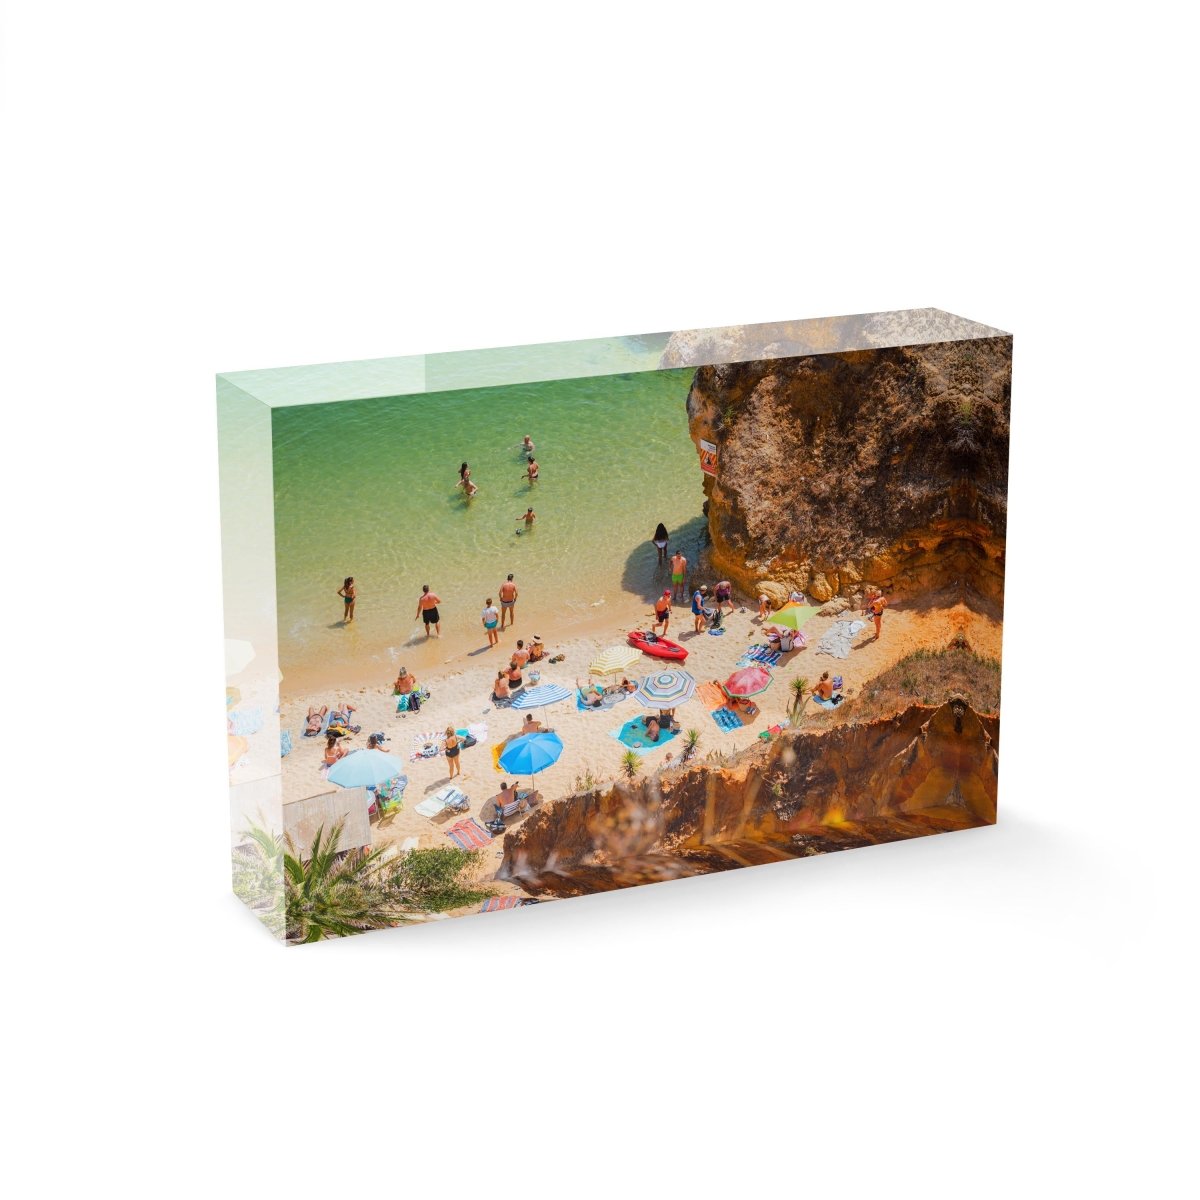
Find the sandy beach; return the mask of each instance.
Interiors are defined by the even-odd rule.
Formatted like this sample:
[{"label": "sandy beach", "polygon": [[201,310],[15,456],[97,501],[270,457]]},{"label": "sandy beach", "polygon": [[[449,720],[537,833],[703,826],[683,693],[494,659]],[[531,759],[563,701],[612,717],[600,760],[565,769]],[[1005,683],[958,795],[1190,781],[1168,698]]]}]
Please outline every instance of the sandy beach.
[{"label": "sandy beach", "polygon": [[[419,714],[397,714],[391,678],[361,679],[341,689],[284,698],[280,711],[282,727],[293,731],[295,748],[283,761],[283,803],[335,790],[322,771],[324,739],[296,737],[308,708],[355,706],[354,722],[363,730],[349,745],[365,748],[369,733],[385,732],[388,751],[406,762],[407,786],[402,810],[372,821],[374,845],[450,846],[444,830],[465,814],[424,818],[414,806],[450,781],[446,757],[411,758],[418,742],[447,729],[486,724],[488,736],[461,754],[462,772],[454,782],[470,797],[470,815],[482,819],[492,814],[492,801],[505,777],[493,765],[492,747],[518,734],[526,711],[494,707],[490,701],[491,682],[524,631],[505,630],[498,647],[488,650],[482,628],[473,650],[432,639],[426,658],[446,649],[442,670],[413,672],[432,695]],[[703,759],[714,752],[733,753],[753,743],[767,726],[788,720],[792,679],[800,675],[813,684],[824,670],[843,675],[848,702],[869,681],[917,650],[944,647],[963,635],[978,653],[999,658],[1001,623],[961,605],[930,608],[927,597],[910,609],[896,596],[884,619],[882,638],[875,642],[870,626],[859,632],[847,660],[817,653],[817,642],[837,621],[857,618],[857,612],[812,617],[804,626],[807,646],[783,657],[772,670],[773,684],[755,699],[760,713],[732,732],[719,728],[699,694],[678,708],[677,718],[685,731],[695,727],[702,734],[696,757]],[[589,772],[599,782],[617,778],[625,748],[613,735],[625,721],[650,711],[633,696],[604,711],[580,711],[573,698],[534,711],[534,716],[560,735],[565,748],[559,761],[536,778],[540,803],[552,804],[572,795]],[[756,607],[734,594],[737,610],[726,618],[724,635],[694,634],[688,604],[673,607],[670,635],[690,652],[683,666],[699,683],[728,677],[747,648],[765,641]],[[608,605],[589,630],[560,643],[551,628],[539,628],[549,656],[566,655],[562,663],[541,662],[541,681],[573,689],[576,678],[587,680],[589,662],[605,647],[625,645],[629,629],[648,627],[648,604],[631,595],[623,603]],[[642,757],[643,775],[677,764],[685,739],[678,737]],[[489,881],[501,858],[500,839],[485,848],[478,879]],[[643,655],[626,673],[634,680],[657,669],[662,660]],[[828,716],[810,703],[803,714],[803,728],[819,731]],[[499,895],[517,891],[512,884],[489,883]],[[621,675],[594,678],[612,684]],[[510,830],[523,818],[509,818]]]}]

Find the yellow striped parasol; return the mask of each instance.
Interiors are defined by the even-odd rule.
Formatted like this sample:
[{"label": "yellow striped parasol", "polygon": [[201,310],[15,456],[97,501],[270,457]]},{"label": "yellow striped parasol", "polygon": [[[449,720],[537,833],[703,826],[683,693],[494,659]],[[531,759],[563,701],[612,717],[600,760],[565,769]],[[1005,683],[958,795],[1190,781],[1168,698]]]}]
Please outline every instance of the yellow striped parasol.
[{"label": "yellow striped parasol", "polygon": [[633,663],[641,660],[641,650],[627,645],[620,645],[608,648],[597,655],[590,664],[589,671],[595,674],[608,674],[626,671]]}]

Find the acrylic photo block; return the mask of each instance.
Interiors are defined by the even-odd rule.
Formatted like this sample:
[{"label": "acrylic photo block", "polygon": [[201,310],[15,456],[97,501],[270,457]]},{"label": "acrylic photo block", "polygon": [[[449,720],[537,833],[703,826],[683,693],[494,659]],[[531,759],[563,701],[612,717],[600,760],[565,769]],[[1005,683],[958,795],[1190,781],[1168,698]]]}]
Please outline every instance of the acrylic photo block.
[{"label": "acrylic photo block", "polygon": [[1012,336],[935,309],[225,374],[217,377],[226,637],[226,704],[234,890],[276,937],[290,944],[509,908],[994,823],[996,811]]}]

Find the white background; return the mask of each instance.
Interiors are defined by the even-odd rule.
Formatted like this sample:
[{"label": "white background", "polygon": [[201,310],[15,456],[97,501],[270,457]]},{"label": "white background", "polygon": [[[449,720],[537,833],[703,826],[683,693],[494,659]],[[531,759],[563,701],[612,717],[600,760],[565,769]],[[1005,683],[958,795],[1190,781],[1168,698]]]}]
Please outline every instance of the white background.
[{"label": "white background", "polygon": [[[254,1196],[318,1193],[453,1196],[1182,1196],[1197,1185],[1185,1142],[1195,1134],[1196,792],[1190,761],[1196,627],[1194,125],[1183,6],[674,4],[62,3],[3,5],[3,377],[6,596],[5,1067],[13,1195]],[[213,381],[215,371],[925,305],[939,306],[1016,333],[1001,818],[998,828],[295,951],[277,950],[228,894],[224,738],[212,708],[223,687]]]}]

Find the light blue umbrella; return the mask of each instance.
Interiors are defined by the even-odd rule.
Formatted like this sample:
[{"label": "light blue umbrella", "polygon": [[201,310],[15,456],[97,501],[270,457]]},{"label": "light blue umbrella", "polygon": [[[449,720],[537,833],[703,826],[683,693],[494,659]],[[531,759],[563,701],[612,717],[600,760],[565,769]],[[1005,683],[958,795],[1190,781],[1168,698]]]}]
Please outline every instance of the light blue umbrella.
[{"label": "light blue umbrella", "polygon": [[573,692],[556,683],[550,683],[537,686],[522,692],[513,701],[511,707],[517,709],[531,708],[549,705],[556,702],[570,698]]},{"label": "light blue umbrella", "polygon": [[403,773],[405,765],[400,759],[376,749],[365,749],[350,753],[338,761],[327,773],[328,780],[342,787],[376,787]]},{"label": "light blue umbrella", "polygon": [[556,733],[533,733],[514,739],[500,755],[499,764],[503,771],[516,775],[528,775],[532,777],[557,761],[563,750],[563,743]]}]

